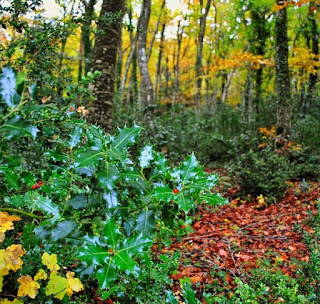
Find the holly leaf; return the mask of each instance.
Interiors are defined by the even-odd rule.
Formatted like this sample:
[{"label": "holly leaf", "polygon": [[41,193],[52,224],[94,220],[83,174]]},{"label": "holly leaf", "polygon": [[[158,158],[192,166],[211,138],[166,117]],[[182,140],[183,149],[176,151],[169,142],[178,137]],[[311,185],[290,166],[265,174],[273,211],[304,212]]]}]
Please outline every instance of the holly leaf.
[{"label": "holly leaf", "polygon": [[133,168],[128,168],[122,175],[123,179],[130,185],[137,189],[141,194],[150,193],[151,191],[150,186],[142,176]]},{"label": "holly leaf", "polygon": [[194,202],[187,197],[181,192],[180,192],[175,196],[175,200],[174,200],[177,204],[179,208],[186,212],[187,212],[193,207],[194,203]]},{"label": "holly leaf", "polygon": [[115,137],[111,139],[110,149],[116,149],[114,150],[122,151],[127,148],[131,145],[135,143],[136,139],[136,138],[140,133],[142,129],[142,128],[136,125],[135,125],[131,128],[124,128],[119,130],[119,134]]},{"label": "holly leaf", "polygon": [[160,201],[170,202],[174,197],[173,190],[167,186],[163,187],[157,187],[153,189],[152,197],[153,197]]},{"label": "holly leaf", "polygon": [[70,141],[68,143],[70,148],[73,148],[77,146],[81,139],[83,132],[83,128],[80,126],[78,124],[72,132],[70,136]]},{"label": "holly leaf", "polygon": [[17,190],[21,189],[20,188],[20,184],[18,179],[18,175],[12,172],[13,171],[6,171],[8,170],[4,171],[4,175],[6,182],[10,185],[12,189]]},{"label": "holly leaf", "polygon": [[10,107],[15,107],[19,104],[20,98],[16,91],[16,83],[17,85],[15,73],[12,68],[8,67],[6,67],[2,69],[2,74],[0,74],[0,89],[1,87],[0,93],[3,101]]},{"label": "holly leaf", "polygon": [[65,221],[58,222],[57,226],[51,230],[51,237],[53,241],[56,241],[62,239],[66,237],[73,231],[76,226],[76,225],[73,221],[69,220],[65,220]]},{"label": "holly leaf", "polygon": [[47,214],[51,214],[56,217],[59,217],[59,209],[58,205],[52,202],[52,200],[47,197],[40,196],[36,193],[31,195],[26,196],[26,201],[30,206],[32,209],[36,210],[40,210]]},{"label": "holly leaf", "polygon": [[99,269],[96,273],[96,278],[98,279],[99,283],[100,290],[106,289],[108,287],[116,281],[118,273],[118,271],[116,267],[113,259],[110,259],[106,264],[105,266]]},{"label": "holly leaf", "polygon": [[78,154],[75,160],[75,166],[78,167],[87,167],[94,166],[96,167],[101,159],[103,159],[103,153],[99,151],[93,151],[89,150],[89,151],[82,152]]},{"label": "holly leaf", "polygon": [[155,220],[152,212],[145,209],[139,214],[136,220],[136,225],[135,229],[144,236],[148,235],[154,230],[155,226]]},{"label": "holly leaf", "polygon": [[107,204],[107,207],[110,209],[117,207],[119,204],[117,196],[118,196],[117,192],[113,190],[109,191],[111,192],[104,192],[103,197],[105,200]]},{"label": "holly leaf", "polygon": [[188,156],[184,162],[180,165],[179,169],[180,177],[182,181],[183,185],[188,181],[190,181],[197,173],[196,169],[197,169],[199,165],[197,160],[193,153],[192,155]]},{"label": "holly leaf", "polygon": [[139,158],[139,163],[141,168],[146,168],[150,166],[150,162],[154,159],[153,153],[152,146],[148,145],[146,145],[141,151]]},{"label": "holly leaf", "polygon": [[115,184],[115,182],[119,179],[120,175],[118,170],[116,166],[110,163],[106,162],[105,164],[105,168],[97,173],[97,175],[100,185],[109,190],[111,190],[114,188]]},{"label": "holly leaf", "polygon": [[84,209],[88,204],[88,197],[86,195],[82,194],[83,195],[77,195],[68,200],[67,203],[70,207],[77,210],[82,209]]},{"label": "holly leaf", "polygon": [[7,121],[0,128],[0,130],[2,130],[6,132],[5,138],[10,139],[15,138],[13,139],[17,139],[24,136],[27,136],[35,138],[39,130],[34,126],[33,126],[28,122],[23,119],[19,116],[17,116]]},{"label": "holly leaf", "polygon": [[165,303],[172,304],[178,304],[178,302],[176,298],[171,290],[166,290]]},{"label": "holly leaf", "polygon": [[201,304],[201,303],[196,297],[195,292],[192,288],[190,283],[184,283],[182,287],[183,287],[183,293],[184,299],[186,303],[187,304]]},{"label": "holly leaf", "polygon": [[200,195],[201,199],[202,199],[208,204],[212,206],[223,205],[227,204],[228,202],[228,200],[222,197],[220,193],[215,193],[217,194],[202,194]]},{"label": "holly leaf", "polygon": [[115,222],[111,217],[106,223],[105,225],[104,232],[104,236],[106,237],[106,241],[108,245],[110,245],[113,249],[113,250],[117,247],[118,243],[119,236],[121,235],[120,231],[119,231],[118,227]]}]

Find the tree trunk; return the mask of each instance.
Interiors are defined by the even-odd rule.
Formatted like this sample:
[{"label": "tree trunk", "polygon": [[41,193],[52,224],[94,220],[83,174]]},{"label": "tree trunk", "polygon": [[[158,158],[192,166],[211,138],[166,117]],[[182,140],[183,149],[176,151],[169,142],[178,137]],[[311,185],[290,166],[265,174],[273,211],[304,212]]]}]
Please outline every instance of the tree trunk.
[{"label": "tree trunk", "polygon": [[[311,29],[312,51],[313,54],[316,55],[314,60],[318,62],[319,48],[319,37],[317,25],[316,21],[316,17],[315,13],[311,10],[312,5],[314,5],[314,3],[310,2],[309,15],[309,20]],[[317,72],[313,73],[309,74],[309,81],[308,88],[305,100],[305,111],[307,114],[310,110],[313,98],[315,88],[318,76]],[[316,70],[317,71],[317,67]]]},{"label": "tree trunk", "polygon": [[138,29],[139,33],[138,40],[138,61],[140,73],[141,80],[140,81],[140,102],[145,111],[146,117],[146,121],[152,126],[154,102],[153,99],[153,88],[149,72],[147,54],[146,50],[148,27],[151,10],[151,0],[143,0],[142,8],[141,12],[140,21],[140,25]]},{"label": "tree trunk", "polygon": [[[195,101],[197,108],[198,113],[200,112],[201,104],[201,89],[202,85],[201,72],[202,65],[203,47],[203,42],[205,33],[207,17],[210,9],[211,4],[211,0],[207,0],[207,1],[204,13],[201,15],[200,20],[200,26],[199,33],[197,41],[197,50],[195,71],[196,77],[196,86]],[[203,4],[203,0],[200,0],[200,6],[201,12],[202,14]]]},{"label": "tree trunk", "polygon": [[92,46],[92,42],[90,38],[91,30],[91,25],[92,21],[94,18],[94,7],[97,1],[98,0],[89,0],[89,2],[82,0],[82,2],[84,5],[85,9],[84,16],[82,22],[81,34],[81,38],[84,50],[85,66],[85,75],[89,72],[91,68],[92,52],[93,48]]},{"label": "tree trunk", "polygon": [[104,128],[109,132],[112,124],[112,115],[114,102],[115,84],[115,77],[117,57],[117,48],[118,48],[121,31],[122,21],[125,9],[125,0],[104,0],[102,6],[98,23],[94,49],[93,48],[92,67],[93,71],[97,70],[101,72],[101,76],[93,83],[93,92],[95,96],[95,99],[89,108],[88,122],[96,123]]},{"label": "tree trunk", "polygon": [[[287,12],[286,8],[281,8],[276,14],[276,82],[277,104],[277,141],[279,145],[283,144],[290,139],[291,125],[291,112],[290,89],[289,69],[288,62],[288,46],[287,23]],[[283,1],[278,0],[277,4],[281,4]]]}]

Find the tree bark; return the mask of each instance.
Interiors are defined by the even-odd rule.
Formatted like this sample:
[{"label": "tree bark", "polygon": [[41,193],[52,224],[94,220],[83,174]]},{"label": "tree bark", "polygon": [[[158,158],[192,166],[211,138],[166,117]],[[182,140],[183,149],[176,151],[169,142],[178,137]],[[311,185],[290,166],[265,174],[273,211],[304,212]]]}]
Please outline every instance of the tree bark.
[{"label": "tree bark", "polygon": [[89,109],[88,121],[92,123],[96,123],[104,128],[108,133],[111,129],[112,123],[112,115],[114,102],[115,84],[115,77],[117,57],[117,52],[121,31],[122,21],[125,9],[125,0],[104,0],[102,6],[98,23],[94,49],[93,48],[92,67],[93,71],[97,70],[101,72],[101,76],[93,83],[93,92],[95,96],[95,99],[88,109]]},{"label": "tree bark", "polygon": [[[204,13],[201,15],[200,20],[200,26],[199,33],[197,41],[197,45],[196,66],[195,65],[196,72],[196,85],[195,102],[197,107],[197,111],[200,112],[201,104],[201,89],[202,85],[201,72],[202,65],[203,47],[203,42],[205,33],[207,17],[210,9],[211,4],[211,0],[207,0],[207,1]],[[202,14],[203,4],[203,0],[200,0],[200,6],[201,12]]]},{"label": "tree bark", "polygon": [[147,41],[148,26],[151,12],[151,0],[143,0],[142,8],[141,13],[140,20],[140,24],[138,29],[139,33],[138,40],[138,61],[140,73],[140,102],[145,111],[147,122],[152,126],[154,102],[153,97],[153,88],[150,75],[149,73],[148,62],[146,47]]},{"label": "tree bark", "polygon": [[[290,87],[289,69],[288,62],[288,46],[287,23],[287,12],[286,8],[283,8],[276,13],[276,82],[277,104],[277,141],[280,145],[286,142],[290,139],[291,125],[291,112]],[[281,4],[283,1],[278,0],[276,4]]]}]

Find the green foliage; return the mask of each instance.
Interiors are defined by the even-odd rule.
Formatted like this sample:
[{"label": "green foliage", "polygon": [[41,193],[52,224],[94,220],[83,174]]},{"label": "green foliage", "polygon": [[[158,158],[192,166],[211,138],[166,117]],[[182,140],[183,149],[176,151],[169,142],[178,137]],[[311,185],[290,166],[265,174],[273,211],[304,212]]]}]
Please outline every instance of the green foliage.
[{"label": "green foliage", "polygon": [[[83,121],[73,105],[59,109],[53,104],[38,105],[39,99],[22,92],[18,93],[13,72],[9,67],[3,70],[2,79],[9,79],[10,85],[5,87],[6,94],[2,94],[0,125],[1,140],[0,187],[2,193],[1,206],[24,214],[26,218],[22,231],[22,244],[30,252],[29,259],[40,253],[39,244],[47,252],[54,253],[59,252],[64,265],[71,265],[77,260],[79,264],[76,269],[82,277],[88,277],[88,281],[97,279],[103,298],[116,297],[120,301],[129,297],[138,303],[157,298],[162,300],[168,294],[167,289],[171,283],[167,276],[177,265],[174,258],[169,262],[169,257],[163,256],[158,260],[153,258],[152,248],[156,241],[159,247],[163,244],[169,244],[171,235],[180,235],[184,232],[181,227],[190,223],[189,213],[196,208],[196,203],[204,201],[214,206],[227,202],[219,195],[211,192],[217,181],[217,175],[206,175],[193,154],[189,155],[182,164],[176,167],[170,167],[167,160],[159,153],[155,152],[150,144],[142,147],[134,159],[130,154],[130,146],[134,145],[143,128],[136,125],[119,129],[116,135],[107,135],[100,129]],[[152,284],[158,287],[153,292],[140,292]],[[18,101],[9,105],[13,98]],[[38,219],[28,223],[28,219]]]}]

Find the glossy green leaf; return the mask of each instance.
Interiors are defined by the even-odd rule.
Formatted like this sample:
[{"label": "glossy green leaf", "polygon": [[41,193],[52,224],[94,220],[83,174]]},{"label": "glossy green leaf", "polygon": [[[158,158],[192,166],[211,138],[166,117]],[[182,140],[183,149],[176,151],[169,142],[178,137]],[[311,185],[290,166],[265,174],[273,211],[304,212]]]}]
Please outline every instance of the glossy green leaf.
[{"label": "glossy green leaf", "polygon": [[122,176],[125,182],[127,182],[127,184],[132,186],[138,190],[142,194],[151,193],[151,191],[150,186],[142,176],[133,168],[128,168],[123,174]]},{"label": "glossy green leaf", "polygon": [[142,128],[136,125],[135,125],[131,128],[124,128],[119,130],[119,134],[113,138],[110,147],[113,149],[121,151],[127,148],[131,145],[135,143],[137,137],[140,133],[142,129]]},{"label": "glossy green leaf", "polygon": [[194,203],[189,197],[184,195],[184,193],[180,192],[179,193],[175,195],[175,199],[174,200],[177,204],[179,208],[186,212],[187,212],[193,207]]},{"label": "glossy green leaf", "polygon": [[51,237],[53,241],[56,241],[62,239],[66,237],[73,231],[76,226],[76,225],[73,221],[69,220],[65,220],[65,221],[58,222],[57,226],[51,230]]},{"label": "glossy green leaf", "polygon": [[119,172],[117,168],[114,164],[108,162],[106,163],[105,164],[105,168],[97,173],[97,175],[100,185],[109,190],[112,190],[115,186],[115,182],[119,179],[120,175]]},{"label": "glossy green leaf", "polygon": [[6,181],[11,188],[15,190],[19,190],[20,188],[19,176],[11,171],[8,170],[4,172],[4,176]]},{"label": "glossy green leaf", "polygon": [[69,158],[69,156],[67,154],[60,152],[52,150],[48,150],[50,151],[46,151],[43,155],[47,157],[53,161],[58,162],[66,162]]},{"label": "glossy green leaf", "polygon": [[195,291],[192,288],[191,284],[189,283],[184,283],[182,287],[183,291],[184,300],[186,303],[187,304],[201,304],[201,303],[196,297]]},{"label": "glossy green leaf", "polygon": [[144,236],[146,236],[150,234],[154,230],[155,226],[155,219],[153,214],[152,211],[147,211],[149,210],[144,209],[138,216],[136,220],[136,227],[135,229]]},{"label": "glossy green leaf", "polygon": [[100,268],[96,273],[96,278],[97,278],[99,282],[99,286],[100,290],[106,289],[108,287],[113,284],[116,280],[118,276],[118,271],[112,258],[105,263],[104,267]]},{"label": "glossy green leaf", "polygon": [[81,139],[83,132],[83,128],[81,126],[77,125],[74,129],[70,136],[70,141],[68,143],[70,148],[72,148],[76,147],[79,143]]},{"label": "glossy green leaf", "polygon": [[113,258],[116,265],[120,270],[124,271],[128,271],[133,272],[135,267],[136,263],[129,255],[126,251],[120,251],[116,253]]},{"label": "glossy green leaf", "polygon": [[12,139],[12,138],[16,139],[25,136],[29,136],[35,138],[39,130],[34,126],[33,126],[28,122],[23,119],[19,116],[17,116],[7,121],[0,128],[1,131],[2,129],[5,133],[5,137],[8,139]]},{"label": "glossy green leaf", "polygon": [[51,199],[47,197],[41,196],[36,193],[35,193],[31,195],[26,195],[25,199],[26,201],[27,206],[29,206],[34,210],[40,210],[44,212],[46,214],[51,214],[55,216],[59,216],[59,208],[57,204],[53,203]]},{"label": "glossy green leaf", "polygon": [[204,201],[210,205],[214,206],[219,205],[223,205],[228,203],[228,200],[222,197],[220,193],[210,194],[211,193],[207,194],[201,194],[201,196],[200,196]]},{"label": "glossy green leaf", "polygon": [[84,167],[97,166],[100,160],[103,159],[103,153],[99,151],[93,151],[89,150],[89,151],[79,153],[76,158],[75,161],[75,166],[78,167]]},{"label": "glossy green leaf", "polygon": [[107,204],[107,207],[110,209],[115,208],[119,205],[118,196],[117,192],[113,190],[112,190],[108,192],[106,191],[104,192],[103,197]]},{"label": "glossy green leaf", "polygon": [[146,145],[141,151],[139,158],[139,163],[141,168],[146,168],[150,166],[150,162],[154,159],[153,153],[152,146],[148,145]]},{"label": "glossy green leaf", "polygon": [[153,197],[160,201],[171,202],[169,201],[173,200],[175,195],[173,194],[173,190],[167,186],[165,187],[157,187],[153,189],[152,196]]},{"label": "glossy green leaf", "polygon": [[20,100],[20,98],[16,91],[16,77],[14,72],[12,68],[8,67],[6,67],[2,69],[2,74],[0,74],[0,92],[2,99],[7,105],[9,107],[14,107],[18,105]]},{"label": "glossy green leaf", "polygon": [[77,195],[68,200],[67,203],[71,208],[76,209],[78,210],[83,209],[88,205],[88,197],[86,195],[82,194],[83,195]]},{"label": "glossy green leaf", "polygon": [[113,249],[113,250],[119,245],[118,242],[119,238],[121,234],[118,228],[118,227],[112,218],[105,223],[104,234],[107,244],[111,246]]},{"label": "glossy green leaf", "polygon": [[199,165],[197,160],[193,153],[192,155],[188,156],[181,166],[179,168],[180,176],[183,184],[184,184],[194,178],[197,173],[196,170],[197,169]]},{"label": "glossy green leaf", "polygon": [[178,301],[171,290],[166,290],[165,301],[165,303],[172,304],[176,304],[180,303]]}]

